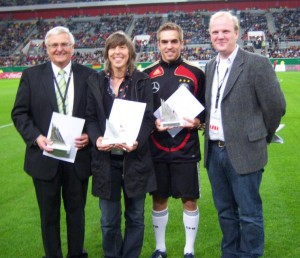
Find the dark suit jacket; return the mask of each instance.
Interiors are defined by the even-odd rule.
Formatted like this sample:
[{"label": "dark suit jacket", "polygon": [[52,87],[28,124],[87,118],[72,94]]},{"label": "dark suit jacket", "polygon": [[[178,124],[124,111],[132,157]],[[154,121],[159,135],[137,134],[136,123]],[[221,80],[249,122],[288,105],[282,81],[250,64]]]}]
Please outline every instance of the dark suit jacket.
[{"label": "dark suit jacket", "polygon": [[[221,107],[224,135],[228,154],[233,166],[238,173],[244,174],[253,172],[263,168],[267,162],[267,145],[271,140],[285,112],[286,103],[274,70],[268,58],[239,49],[231,69],[224,92]],[[207,163],[207,159],[209,135],[208,131],[210,118],[211,98],[212,85],[216,64],[216,57],[206,64],[206,115],[205,158],[205,167]]]},{"label": "dark suit jacket", "polygon": [[[53,111],[58,113],[58,108],[57,104],[53,79],[52,63],[48,62],[44,64],[29,68],[23,71],[16,97],[15,103],[12,112],[12,119],[17,130],[18,130],[26,144],[26,149],[24,165],[24,169],[28,174],[37,179],[50,180],[56,175],[59,162],[58,160],[44,156],[39,148],[34,142],[40,134],[46,136],[48,131]],[[74,82],[74,94],[73,117],[85,118],[86,94],[87,88],[86,79],[94,70],[85,66],[73,63],[72,66]],[[74,165],[79,178],[84,179],[89,177],[90,173],[90,153],[89,146],[77,152],[76,159]]]}]

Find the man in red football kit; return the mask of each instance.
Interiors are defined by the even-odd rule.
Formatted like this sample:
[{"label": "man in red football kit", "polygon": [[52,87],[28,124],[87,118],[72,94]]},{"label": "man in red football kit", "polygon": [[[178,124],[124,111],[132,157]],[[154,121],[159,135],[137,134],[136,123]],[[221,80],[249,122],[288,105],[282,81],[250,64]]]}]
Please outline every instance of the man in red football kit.
[{"label": "man in red football kit", "polygon": [[[152,193],[153,201],[152,221],[156,240],[156,249],[150,258],[167,258],[167,252],[165,242],[165,232],[168,219],[168,199],[170,196],[176,198],[181,198],[183,205],[183,219],[185,230],[186,241],[184,249],[184,257],[194,258],[194,244],[197,232],[199,221],[199,212],[197,204],[197,200],[200,196],[199,183],[198,163],[200,159],[200,149],[198,131],[204,121],[204,111],[193,119],[186,119],[186,124],[176,131],[171,127],[162,126],[160,119],[155,120],[156,129],[151,135],[150,143],[155,169],[158,189]],[[183,48],[183,32],[180,26],[176,24],[168,22],[163,25],[159,28],[157,33],[158,47],[161,53],[161,59],[145,69],[151,80],[154,98],[154,110],[157,110],[161,105],[161,99],[165,101],[181,86],[185,87],[204,105],[204,74],[201,69],[189,63],[181,57],[181,51]]]}]

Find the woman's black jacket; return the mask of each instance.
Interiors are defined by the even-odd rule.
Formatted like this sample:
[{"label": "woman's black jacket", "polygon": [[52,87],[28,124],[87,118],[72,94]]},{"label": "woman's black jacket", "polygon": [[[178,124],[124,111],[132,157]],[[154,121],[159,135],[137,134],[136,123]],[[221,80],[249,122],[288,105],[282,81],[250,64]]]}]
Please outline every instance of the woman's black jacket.
[{"label": "woman's black jacket", "polygon": [[[153,105],[153,98],[151,84],[148,74],[135,70],[132,76],[132,81],[129,87],[128,91],[130,91],[131,100],[146,103],[146,108],[140,131],[137,138],[138,146],[136,150],[128,153],[124,152],[123,170],[124,176],[124,185],[126,193],[128,197],[132,197],[156,190],[156,182],[152,160],[150,150],[148,144],[148,140],[150,133],[154,128]],[[93,145],[92,152],[92,194],[103,199],[109,199],[111,195],[110,157],[110,153],[97,150],[96,143],[98,137],[103,136],[105,131],[106,119],[103,103],[103,93],[106,79],[104,71],[91,75],[88,79],[87,108],[86,111],[86,124],[87,132]]]}]

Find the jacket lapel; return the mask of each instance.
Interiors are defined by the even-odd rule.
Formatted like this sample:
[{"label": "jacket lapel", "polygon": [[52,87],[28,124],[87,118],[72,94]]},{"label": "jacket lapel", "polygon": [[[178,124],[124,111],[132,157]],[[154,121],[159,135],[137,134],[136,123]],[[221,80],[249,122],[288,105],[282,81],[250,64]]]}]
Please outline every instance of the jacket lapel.
[{"label": "jacket lapel", "polygon": [[81,74],[78,66],[75,65],[77,64],[72,64],[73,77],[74,89],[74,98],[73,109],[73,113],[72,115],[76,114],[79,107],[80,101],[80,99],[83,94],[83,92],[84,88],[80,86],[84,85],[84,83],[82,77],[79,75]]},{"label": "jacket lapel", "polygon": [[103,71],[99,73],[95,73],[92,79],[90,80],[89,81],[89,86],[96,99],[99,106],[101,106],[103,102],[102,103],[104,87],[105,83],[105,75]]},{"label": "jacket lapel", "polygon": [[244,57],[243,53],[241,49],[239,49],[232,65],[230,73],[227,81],[226,86],[224,90],[223,97],[222,99],[224,99],[228,94],[234,85],[238,78],[241,72],[243,71]]},{"label": "jacket lapel", "polygon": [[212,87],[214,75],[216,67],[216,58],[214,58],[208,65],[208,66],[206,70],[207,74],[206,75],[206,93],[207,91],[206,102],[207,106],[206,108],[210,109],[211,103],[211,99]]},{"label": "jacket lapel", "polygon": [[50,61],[48,62],[45,67],[43,71],[41,71],[41,74],[44,76],[41,76],[41,84],[45,91],[51,106],[54,111],[58,112],[58,107],[56,98],[54,85],[53,78],[53,72]]}]

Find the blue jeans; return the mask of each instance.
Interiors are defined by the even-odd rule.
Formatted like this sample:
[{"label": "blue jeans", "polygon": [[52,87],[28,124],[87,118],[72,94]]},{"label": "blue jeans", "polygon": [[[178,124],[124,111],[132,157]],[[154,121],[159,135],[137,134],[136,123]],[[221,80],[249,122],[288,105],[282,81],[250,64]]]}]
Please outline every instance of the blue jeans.
[{"label": "blue jeans", "polygon": [[122,176],[123,166],[123,161],[116,161],[112,160],[111,164],[112,186],[112,191],[114,191],[110,200],[100,199],[101,219],[102,239],[102,243],[104,255],[105,258],[117,258],[121,257],[126,258],[139,258],[142,249],[144,234],[144,216],[145,194],[143,194],[133,198],[128,198],[125,191],[123,191],[125,212],[124,211],[125,223],[125,227],[124,238],[122,237],[121,226],[122,209],[121,208],[121,189],[124,189]]},{"label": "blue jeans", "polygon": [[223,237],[221,246],[222,254],[221,258],[252,258],[262,256],[264,247],[264,225],[263,218],[262,203],[259,191],[262,178],[263,169],[249,174],[241,175],[236,172],[229,159],[227,152],[226,147],[218,147],[218,145],[210,142],[209,147],[207,170],[212,189],[214,203],[218,213],[218,217]]}]

